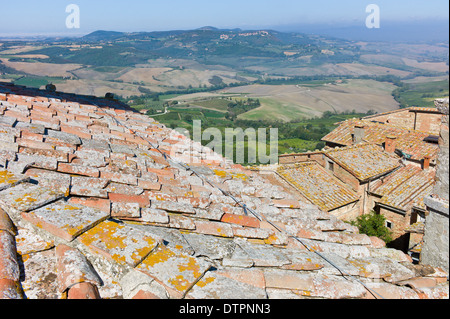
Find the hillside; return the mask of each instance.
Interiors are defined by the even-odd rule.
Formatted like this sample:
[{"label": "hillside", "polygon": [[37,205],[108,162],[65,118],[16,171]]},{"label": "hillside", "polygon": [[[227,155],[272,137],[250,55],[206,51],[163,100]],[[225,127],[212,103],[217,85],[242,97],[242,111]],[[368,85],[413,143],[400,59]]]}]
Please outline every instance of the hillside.
[{"label": "hillside", "polygon": [[[230,92],[249,93],[254,97],[262,97],[262,110],[282,105],[287,118],[281,114],[276,118],[284,120],[295,118],[320,116],[326,111],[385,111],[406,105],[428,103],[430,99],[441,97],[447,90],[415,93],[415,85],[407,90],[401,83],[420,81],[424,86],[438,78],[448,84],[448,43],[407,43],[359,42],[309,34],[268,30],[219,29],[209,26],[194,30],[181,30],[150,32],[139,32],[97,31],[79,38],[52,38],[36,41],[0,41],[0,80],[33,87],[43,87],[49,83],[55,84],[58,90],[79,94],[102,96],[109,92],[121,97],[128,103],[139,97],[145,98],[140,108],[154,111],[163,110],[162,104],[153,108],[155,95],[205,93],[230,88]],[[373,105],[357,105],[361,97],[354,94],[353,87],[336,93],[334,84],[354,80],[373,80],[390,89],[381,91]],[[317,98],[314,93],[290,95],[276,93],[281,85],[308,87],[320,94]],[[241,114],[240,118],[256,120],[266,119],[271,114],[261,114],[261,109],[248,114]],[[260,93],[245,92],[246,86],[261,85],[268,90]]]}]

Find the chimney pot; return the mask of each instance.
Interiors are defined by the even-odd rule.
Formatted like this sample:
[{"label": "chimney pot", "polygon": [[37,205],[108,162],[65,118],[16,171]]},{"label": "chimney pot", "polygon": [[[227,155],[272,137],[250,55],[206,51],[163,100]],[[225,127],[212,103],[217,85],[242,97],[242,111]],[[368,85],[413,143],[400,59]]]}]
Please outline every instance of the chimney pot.
[{"label": "chimney pot", "polygon": [[385,151],[389,153],[394,153],[396,149],[396,139],[398,139],[394,136],[388,135],[390,136],[386,136],[385,147]]},{"label": "chimney pot", "polygon": [[354,126],[354,134],[352,135],[353,141],[354,144],[358,144],[363,142],[363,140],[365,137],[365,126],[360,124]]},{"label": "chimney pot", "polygon": [[432,156],[428,156],[428,155],[424,157],[423,162],[423,170],[425,170],[429,168],[430,167],[431,157]]}]

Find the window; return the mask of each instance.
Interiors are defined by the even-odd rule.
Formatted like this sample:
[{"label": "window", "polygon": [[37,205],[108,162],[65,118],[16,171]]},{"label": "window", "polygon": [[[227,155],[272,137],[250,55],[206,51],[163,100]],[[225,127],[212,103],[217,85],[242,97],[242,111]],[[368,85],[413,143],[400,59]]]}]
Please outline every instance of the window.
[{"label": "window", "polygon": [[332,162],[328,162],[328,167],[330,171],[334,172],[334,163]]},{"label": "window", "polygon": [[386,220],[386,225],[385,226],[390,229],[394,228],[393,227],[393,223],[389,221]]}]

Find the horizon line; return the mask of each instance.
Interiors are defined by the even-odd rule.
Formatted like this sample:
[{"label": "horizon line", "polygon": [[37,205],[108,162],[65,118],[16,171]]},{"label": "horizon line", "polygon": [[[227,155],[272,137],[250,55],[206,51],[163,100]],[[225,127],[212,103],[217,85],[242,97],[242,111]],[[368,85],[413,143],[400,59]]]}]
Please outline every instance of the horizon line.
[{"label": "horizon line", "polygon": [[[198,27],[187,27],[159,29],[134,31],[116,29],[100,28],[94,28],[84,31],[67,30],[61,31],[47,31],[33,32],[24,31],[0,32],[0,39],[13,39],[28,38],[63,37],[67,38],[82,37],[98,31],[109,32],[115,32],[128,34],[139,33],[168,32],[183,31],[193,31],[200,30],[204,28],[213,28],[219,31],[223,30],[262,31],[266,30],[275,31],[283,33],[312,33],[312,30],[305,30],[304,32],[300,30],[286,30],[290,28],[297,28],[306,27],[315,28],[315,32],[324,31],[331,27],[342,29],[349,28],[358,28],[365,29],[366,27],[355,21],[345,21],[341,23],[325,23],[321,22],[313,23],[296,23],[272,25],[260,26],[225,26],[217,27],[209,25]],[[407,26],[414,24],[429,23],[429,24],[450,23],[450,19],[443,18],[441,19],[419,19],[410,21],[390,20],[385,20],[383,24],[390,27],[395,26],[397,27],[402,25]]]}]

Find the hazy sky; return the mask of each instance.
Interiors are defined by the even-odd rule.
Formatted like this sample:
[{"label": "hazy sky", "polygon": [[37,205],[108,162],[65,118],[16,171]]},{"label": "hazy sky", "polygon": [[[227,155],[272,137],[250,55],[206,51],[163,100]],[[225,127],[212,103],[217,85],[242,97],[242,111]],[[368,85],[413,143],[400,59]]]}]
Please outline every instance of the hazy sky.
[{"label": "hazy sky", "polygon": [[[376,4],[381,8],[381,21],[413,21],[419,19],[448,20],[449,0],[282,0],[227,0],[223,1],[211,0],[131,0],[124,1],[111,0],[23,0],[19,1],[1,1],[0,35],[49,33],[56,34],[84,34],[97,30],[132,31],[148,31],[198,28],[204,26],[215,26],[221,28],[261,28],[279,25],[320,23],[327,24],[352,23],[363,23],[368,15],[365,10],[368,4]],[[80,7],[80,29],[67,29],[65,25],[67,15],[66,6],[73,3]]]}]

